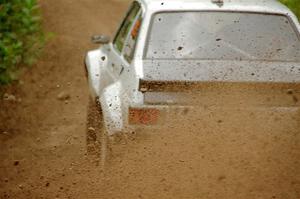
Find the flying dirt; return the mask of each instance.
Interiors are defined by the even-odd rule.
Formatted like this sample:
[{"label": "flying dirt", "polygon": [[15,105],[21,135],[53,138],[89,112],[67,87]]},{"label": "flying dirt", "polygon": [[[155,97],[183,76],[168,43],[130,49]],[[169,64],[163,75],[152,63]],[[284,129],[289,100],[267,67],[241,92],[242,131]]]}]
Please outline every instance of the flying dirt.
[{"label": "flying dirt", "polygon": [[[254,199],[300,199],[300,130],[299,85],[293,85],[293,90],[287,90],[287,85],[277,85],[278,90],[267,86],[260,92],[252,85],[201,87],[203,91],[201,105],[196,109],[177,108],[171,113],[173,117],[166,126],[156,129],[140,128],[133,132],[112,136],[108,140],[107,156],[104,165],[99,154],[100,147],[96,142],[88,144],[89,136],[87,129],[94,130],[86,124],[89,99],[89,90],[83,62],[86,51],[99,47],[89,42],[93,34],[104,34],[113,36],[129,5],[129,1],[112,0],[108,1],[98,0],[45,0],[40,2],[43,13],[45,30],[54,33],[55,37],[47,44],[42,57],[33,67],[25,70],[18,85],[1,89],[0,91],[6,93],[5,98],[0,100],[0,198],[131,198],[192,198],[214,199],[219,198]],[[202,95],[195,91],[196,98]]]}]

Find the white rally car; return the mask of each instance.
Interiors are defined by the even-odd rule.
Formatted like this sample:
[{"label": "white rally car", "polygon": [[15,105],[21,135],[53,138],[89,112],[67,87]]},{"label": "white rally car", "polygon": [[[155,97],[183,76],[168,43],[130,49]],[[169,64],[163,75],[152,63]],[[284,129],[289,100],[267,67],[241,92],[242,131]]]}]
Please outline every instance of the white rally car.
[{"label": "white rally car", "polygon": [[[300,27],[296,16],[286,7],[275,0],[145,0],[138,0],[133,2],[118,31],[112,41],[106,36],[100,35],[91,38],[96,43],[102,44],[100,48],[88,52],[85,61],[90,90],[91,99],[88,124],[89,130],[97,132],[87,139],[96,139],[93,136],[103,137],[122,132],[133,131],[138,128],[155,128],[167,125],[173,116],[172,111],[175,107],[183,116],[190,110],[202,105],[207,96],[215,92],[225,93],[231,89],[243,93],[245,84],[250,93],[259,93],[262,99],[253,100],[258,102],[264,99],[266,93],[273,92],[277,95],[282,95],[286,101],[284,102],[275,97],[266,101],[272,101],[271,106],[299,106],[300,76]],[[227,100],[223,96],[210,104],[215,105],[221,101],[230,103],[230,93]],[[104,142],[105,138],[99,141]]]}]

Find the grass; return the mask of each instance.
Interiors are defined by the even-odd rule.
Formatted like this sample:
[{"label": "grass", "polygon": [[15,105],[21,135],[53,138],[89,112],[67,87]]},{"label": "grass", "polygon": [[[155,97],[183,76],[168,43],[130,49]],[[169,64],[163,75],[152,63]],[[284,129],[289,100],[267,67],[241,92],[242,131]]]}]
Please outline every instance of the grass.
[{"label": "grass", "polygon": [[292,10],[298,18],[299,20],[300,18],[300,0],[280,0],[280,1]]},{"label": "grass", "polygon": [[32,65],[40,53],[43,46],[46,40],[45,34],[43,32],[41,25],[41,16],[40,9],[38,5],[37,0],[0,0],[0,70],[0,84],[7,84],[17,79],[17,71],[21,65]]}]

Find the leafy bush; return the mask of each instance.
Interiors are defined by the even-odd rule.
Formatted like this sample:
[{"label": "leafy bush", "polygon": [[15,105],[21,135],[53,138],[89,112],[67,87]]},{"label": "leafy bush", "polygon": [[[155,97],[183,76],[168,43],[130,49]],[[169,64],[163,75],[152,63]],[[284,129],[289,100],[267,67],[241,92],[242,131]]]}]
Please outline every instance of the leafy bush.
[{"label": "leafy bush", "polygon": [[282,3],[286,5],[297,15],[298,19],[300,19],[300,1],[298,0],[280,0]]},{"label": "leafy bush", "polygon": [[16,79],[16,72],[20,64],[28,65],[32,64],[39,53],[45,41],[45,37],[42,31],[41,24],[40,11],[36,0],[0,0],[0,84],[5,84],[10,82]]}]

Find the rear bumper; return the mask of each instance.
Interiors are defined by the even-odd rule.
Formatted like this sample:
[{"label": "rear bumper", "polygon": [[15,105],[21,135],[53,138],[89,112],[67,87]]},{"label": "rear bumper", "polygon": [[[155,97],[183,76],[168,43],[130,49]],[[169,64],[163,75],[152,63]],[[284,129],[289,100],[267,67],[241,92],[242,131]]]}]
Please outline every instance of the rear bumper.
[{"label": "rear bumper", "polygon": [[[272,118],[279,118],[286,115],[292,115],[292,119],[300,122],[300,106],[241,106],[237,105],[233,106],[199,106],[161,105],[149,105],[147,106],[141,106],[138,108],[150,109],[154,109],[159,110],[159,114],[158,119],[156,123],[147,124],[137,123],[133,124],[128,121],[126,126],[132,131],[138,130],[140,129],[159,130],[163,128],[175,127],[190,126],[195,126],[199,123],[210,120],[219,123],[229,118],[233,118],[237,121],[240,119],[256,120],[257,119],[259,123],[259,117]],[[235,124],[238,125],[238,122]]]}]

